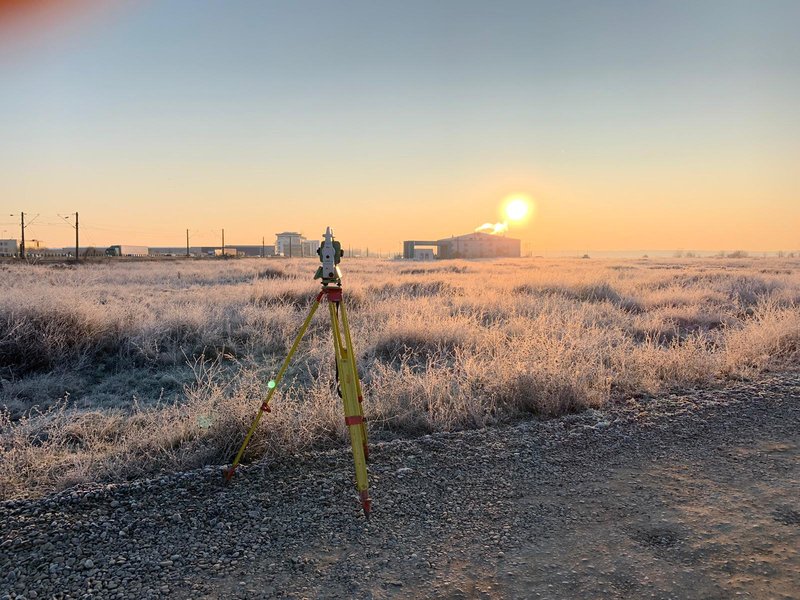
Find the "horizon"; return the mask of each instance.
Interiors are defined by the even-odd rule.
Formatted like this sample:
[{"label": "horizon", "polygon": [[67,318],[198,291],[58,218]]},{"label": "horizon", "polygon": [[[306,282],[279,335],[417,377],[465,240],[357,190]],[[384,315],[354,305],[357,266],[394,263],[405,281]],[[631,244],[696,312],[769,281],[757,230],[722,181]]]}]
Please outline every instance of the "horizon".
[{"label": "horizon", "polygon": [[[788,254],[800,254],[800,247],[768,248],[725,247],[721,248],[590,248],[546,248],[514,235],[514,230],[503,233],[489,234],[521,240],[521,258],[559,258],[580,257],[585,254],[608,258],[707,258],[735,252],[744,252],[751,257],[766,256],[780,256]],[[35,221],[29,225],[26,221],[26,242],[36,241],[44,244],[44,249],[74,249],[74,230],[68,221],[43,223]],[[156,238],[156,243],[147,243],[135,235],[122,239],[104,237],[107,227],[97,228],[83,225],[84,217],[80,215],[80,248],[106,248],[116,244],[144,246],[152,248],[186,249],[184,229],[182,243],[162,243]],[[402,254],[402,239],[391,244],[374,247],[344,240],[344,248],[362,253],[369,250],[371,255],[379,254],[387,256]],[[222,230],[197,232],[190,229],[190,248],[205,247],[221,247]],[[7,221],[0,221],[0,240],[20,241],[20,224]],[[257,240],[244,241],[231,236],[231,232],[226,230],[226,247],[254,247],[263,245]],[[57,239],[64,239],[65,243],[50,243],[46,236],[31,235],[32,232],[56,230],[60,235]],[[264,235],[264,246],[275,246],[277,233]],[[283,231],[297,232],[307,240],[317,239],[298,228],[288,228]],[[437,237],[443,239],[477,232],[473,231]],[[26,213],[26,219],[40,217],[40,214],[32,215]],[[69,228],[65,239],[63,235],[65,225]],[[195,241],[195,235],[199,236],[202,241]],[[149,234],[145,234],[147,239],[154,239]]]},{"label": "horizon", "polygon": [[[587,254],[590,258],[607,259],[623,258],[640,259],[645,258],[660,259],[669,258],[682,259],[705,258],[792,258],[800,255],[800,249],[790,248],[758,249],[737,248],[697,249],[693,248],[655,249],[539,249],[526,246],[523,239],[520,258],[582,258]],[[369,258],[390,258],[402,255],[402,248],[374,247],[350,243],[345,240],[343,247],[345,254],[354,253],[347,258],[366,258],[365,254],[369,251]],[[177,257],[181,257],[180,253],[185,250],[187,244],[150,244],[122,241],[94,243],[84,243],[81,233],[80,249],[85,250],[90,248],[103,249],[116,245],[144,246],[151,250],[175,250]],[[26,241],[36,241],[45,244],[43,249],[70,251],[74,249],[74,238],[72,244],[49,244],[43,239],[26,235]],[[231,241],[226,232],[225,248],[251,248],[263,246],[260,242],[235,240]],[[206,248],[221,248],[221,238],[215,243],[195,243],[190,241],[189,249]],[[265,237],[264,247],[276,246],[275,236]],[[19,236],[0,236],[0,241],[6,240],[19,241]],[[744,253],[743,257],[730,257],[730,253]],[[28,243],[28,253],[36,252]],[[296,256],[293,258],[313,258],[313,256]],[[454,260],[475,260],[467,257]],[[402,245],[402,241],[398,241],[396,245]],[[504,237],[514,238],[512,234]],[[306,240],[313,240],[305,235]],[[414,261],[419,259],[408,259]]]},{"label": "horizon", "polygon": [[545,3],[412,2],[401,5],[242,2],[232,6],[183,0],[166,4],[117,2],[108,10],[94,2],[74,2],[55,17],[23,26],[0,10],[0,54],[0,127],[4,131],[0,167],[0,237],[19,239],[18,212],[41,216],[25,232],[53,247],[70,247],[75,231],[58,216],[81,212],[81,245],[182,245],[188,227],[192,245],[218,246],[220,228],[228,239],[257,240],[294,227],[313,240],[329,223],[349,245],[395,253],[403,239],[440,239],[504,221],[503,202],[516,193],[530,198],[531,218],[507,223],[509,236],[522,240],[523,254],[720,252],[773,253],[800,249],[800,181],[795,169],[800,152],[800,43],[792,30],[800,15],[800,5],[789,2],[711,2],[698,6],[579,3],[553,6]]}]

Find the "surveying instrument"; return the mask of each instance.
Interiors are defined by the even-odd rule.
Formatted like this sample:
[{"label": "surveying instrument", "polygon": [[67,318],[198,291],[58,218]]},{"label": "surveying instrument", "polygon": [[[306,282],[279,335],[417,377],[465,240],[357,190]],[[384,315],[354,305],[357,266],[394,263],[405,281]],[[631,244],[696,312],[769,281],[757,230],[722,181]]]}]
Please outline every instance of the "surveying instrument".
[{"label": "surveying instrument", "polygon": [[344,301],[339,264],[342,256],[341,243],[334,240],[333,230],[327,226],[322,243],[317,251],[322,264],[317,270],[313,279],[321,279],[322,289],[317,295],[285,359],[276,376],[268,382],[268,392],[231,466],[223,472],[225,480],[230,481],[264,413],[270,412],[270,402],[300,342],[307,330],[315,313],[325,298],[328,305],[332,329],[338,387],[337,391],[343,402],[346,425],[349,431],[355,467],[356,485],[365,516],[369,518],[371,503],[369,496],[366,462],[368,457],[367,436],[362,407],[363,399]]}]

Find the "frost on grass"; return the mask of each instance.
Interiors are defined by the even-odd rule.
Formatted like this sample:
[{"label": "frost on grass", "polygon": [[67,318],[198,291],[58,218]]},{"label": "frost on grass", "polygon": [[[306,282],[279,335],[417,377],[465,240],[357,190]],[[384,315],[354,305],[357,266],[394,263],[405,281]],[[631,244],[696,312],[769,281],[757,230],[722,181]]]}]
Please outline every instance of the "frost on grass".
[{"label": "frost on grass", "polygon": [[[765,370],[796,366],[800,357],[800,264],[789,259],[697,260],[674,261],[596,261],[552,260],[454,261],[417,266],[369,259],[344,263],[350,319],[359,360],[372,435],[383,438],[490,425],[527,415],[548,417],[602,406],[627,395],[718,383],[727,378],[751,377]],[[244,260],[101,264],[70,268],[41,265],[0,264],[0,497],[40,494],[81,482],[123,480],[161,471],[229,462],[308,309],[319,285],[312,280],[315,261]],[[257,433],[245,459],[343,443],[346,433],[337,396],[327,314],[320,310],[274,401],[274,409]]]}]

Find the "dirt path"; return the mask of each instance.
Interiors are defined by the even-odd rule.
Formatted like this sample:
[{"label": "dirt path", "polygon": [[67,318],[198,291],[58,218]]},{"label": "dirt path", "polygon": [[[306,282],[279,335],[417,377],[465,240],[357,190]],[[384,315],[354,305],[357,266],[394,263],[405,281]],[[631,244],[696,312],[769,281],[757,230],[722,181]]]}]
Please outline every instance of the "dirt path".
[{"label": "dirt path", "polygon": [[[519,597],[619,597],[729,598],[735,595],[760,598],[797,598],[800,593],[800,449],[795,418],[793,432],[763,421],[741,425],[742,440],[712,435],[688,451],[647,453],[635,462],[621,457],[607,477],[583,477],[577,491],[563,497],[573,516],[552,534],[535,538],[508,553],[517,558],[499,579],[509,595]],[[524,499],[521,511],[534,515],[537,505],[545,506],[547,496],[535,494]]]},{"label": "dirt path", "polygon": [[117,598],[159,597],[520,598],[630,597],[683,598],[796,598],[800,589],[800,374],[783,374],[718,390],[628,401],[606,412],[588,412],[551,421],[375,444],[371,469],[375,515],[368,524],[360,516],[351,483],[347,452],[311,453],[242,470],[233,486],[224,488],[213,469],[145,482],[72,491],[38,501],[0,505],[0,596],[48,597],[54,594]]}]

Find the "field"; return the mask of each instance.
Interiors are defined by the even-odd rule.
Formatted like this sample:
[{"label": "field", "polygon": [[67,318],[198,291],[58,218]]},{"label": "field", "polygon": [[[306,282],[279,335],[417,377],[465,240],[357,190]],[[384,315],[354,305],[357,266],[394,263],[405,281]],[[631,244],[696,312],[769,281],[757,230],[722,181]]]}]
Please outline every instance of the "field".
[{"label": "field", "polygon": [[[800,354],[800,263],[796,259],[742,259],[608,260],[536,259],[411,263],[365,260],[344,261],[346,296],[364,387],[370,432],[377,438],[412,436],[431,431],[475,428],[532,415],[547,417],[604,406],[625,398],[752,377],[763,371],[796,367]],[[120,481],[158,472],[229,462],[319,287],[311,278],[317,264],[310,260],[255,260],[187,261],[86,265],[0,265],[0,498],[33,496],[87,481]],[[342,444],[346,434],[334,380],[334,368],[327,315],[320,313],[309,331],[267,418],[259,429],[246,459]]]}]

